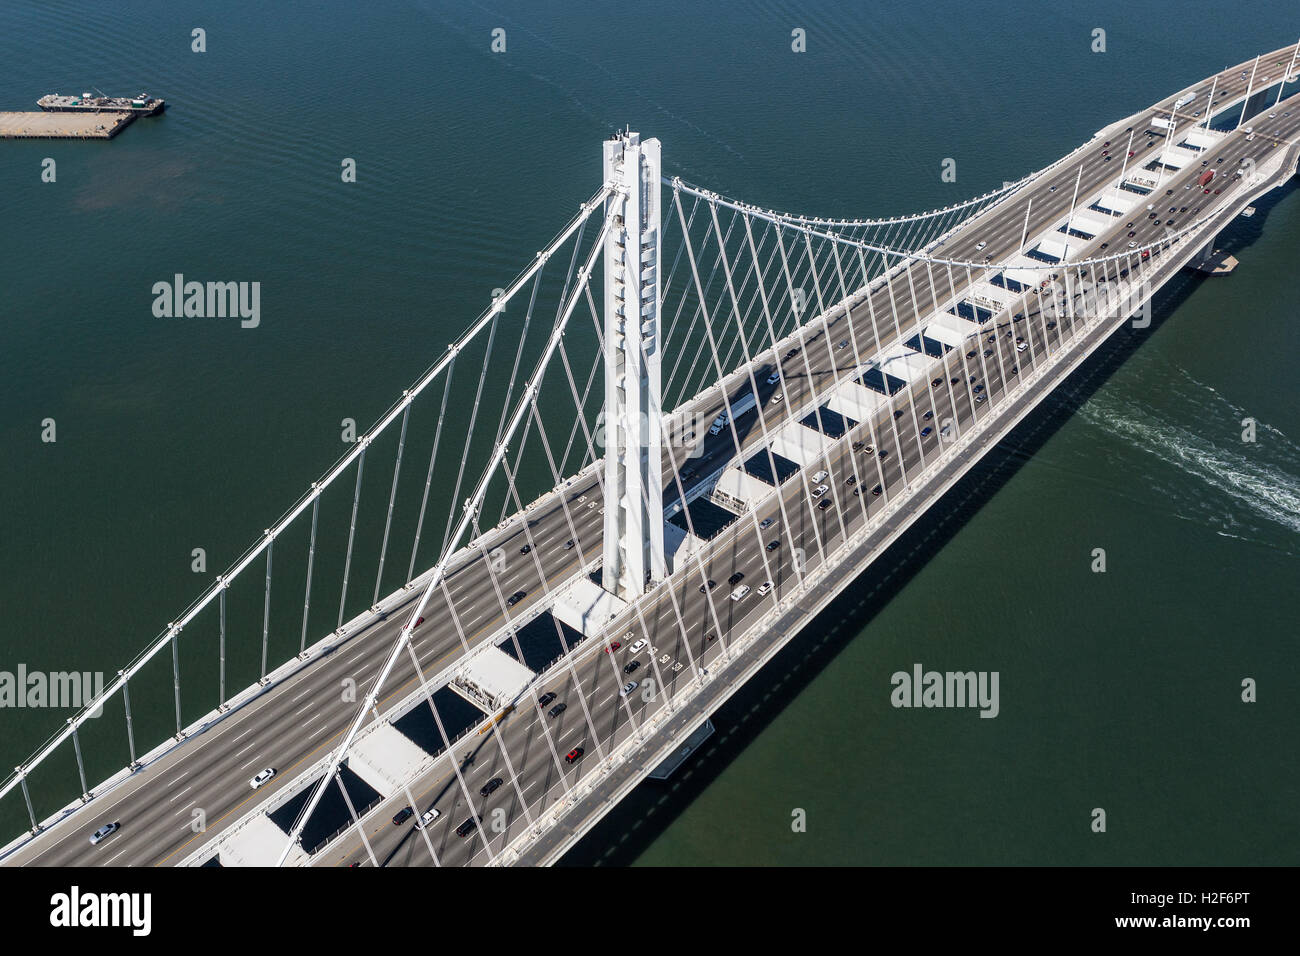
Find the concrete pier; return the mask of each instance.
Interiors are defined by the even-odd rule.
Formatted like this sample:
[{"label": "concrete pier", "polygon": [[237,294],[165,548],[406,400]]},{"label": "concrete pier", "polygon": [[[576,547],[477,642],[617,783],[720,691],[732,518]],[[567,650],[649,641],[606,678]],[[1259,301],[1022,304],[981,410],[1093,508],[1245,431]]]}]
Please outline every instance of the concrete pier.
[{"label": "concrete pier", "polygon": [[1197,270],[1208,275],[1215,276],[1230,275],[1240,262],[1233,256],[1228,255],[1219,250],[1215,251],[1203,257],[1196,265]]},{"label": "concrete pier", "polygon": [[0,112],[0,138],[10,139],[31,138],[60,139],[110,139],[136,119],[136,113],[126,112],[76,113],[67,112]]}]

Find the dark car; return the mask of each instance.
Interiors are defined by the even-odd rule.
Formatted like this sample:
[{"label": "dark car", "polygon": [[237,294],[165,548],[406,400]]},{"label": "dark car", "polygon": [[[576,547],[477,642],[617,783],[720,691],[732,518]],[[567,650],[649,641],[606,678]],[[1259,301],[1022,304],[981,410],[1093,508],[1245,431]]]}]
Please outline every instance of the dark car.
[{"label": "dark car", "polygon": [[827,510],[832,506],[832,502],[828,499],[823,499],[818,505],[818,510],[823,511]]},{"label": "dark car", "polygon": [[798,355],[800,350],[798,347],[796,347],[789,350],[784,357],[785,361]]},{"label": "dark car", "polygon": [[477,828],[477,822],[473,817],[469,817],[456,828],[456,832],[458,836],[465,837]]},{"label": "dark car", "polygon": [[932,433],[933,429],[929,427],[927,427],[922,430],[921,435],[922,438],[928,437]]},{"label": "dark car", "polygon": [[888,456],[890,452],[886,449],[882,449],[878,452],[878,456],[880,460],[885,460]]},{"label": "dark car", "polygon": [[569,539],[565,542],[564,549],[569,551],[575,547],[575,543],[573,539]]},{"label": "dark car", "polygon": [[728,586],[734,586],[740,582],[745,576],[743,572],[735,572],[728,578]]},{"label": "dark car", "polygon": [[699,592],[704,593],[710,591],[718,584],[714,579],[708,579],[705,584],[702,584],[699,588]]},{"label": "dark car", "polygon": [[904,414],[904,410],[900,409],[894,411],[894,417],[896,420],[902,418]]},{"label": "dark car", "polygon": [[526,591],[520,590],[511,595],[511,596],[507,601],[508,606],[513,607],[526,597]]},{"label": "dark car", "polygon": [[413,816],[414,812],[412,807],[408,805],[404,807],[395,814],[392,819],[393,825],[399,825],[403,823],[408,819]]},{"label": "dark car", "polygon": [[883,490],[882,485],[878,484],[872,488],[871,494],[874,496],[880,496]]},{"label": "dark car", "polygon": [[567,705],[562,702],[557,704],[548,712],[548,716],[552,718],[556,718],[567,709]]},{"label": "dark car", "polygon": [[927,410],[923,416],[923,420],[930,421],[933,417],[933,411]]},{"label": "dark car", "polygon": [[520,549],[520,554],[527,554],[531,552],[532,546],[528,544],[524,544]]},{"label": "dark car", "polygon": [[572,764],[582,757],[585,752],[584,747],[576,747],[567,754],[565,759],[567,763]]},{"label": "dark car", "polygon": [[766,552],[771,552],[776,550],[780,547],[780,543],[779,539],[775,539],[769,542],[768,542],[765,548]]},{"label": "dark car", "polygon": [[501,786],[503,785],[503,778],[497,777],[487,782],[480,790],[480,796],[488,796]]},{"label": "dark car", "polygon": [[640,665],[640,661],[634,659],[626,664],[623,669],[626,674],[630,674],[636,671]]},{"label": "dark car", "polygon": [[556,694],[553,692],[548,692],[538,699],[538,707],[544,707],[556,699]]}]

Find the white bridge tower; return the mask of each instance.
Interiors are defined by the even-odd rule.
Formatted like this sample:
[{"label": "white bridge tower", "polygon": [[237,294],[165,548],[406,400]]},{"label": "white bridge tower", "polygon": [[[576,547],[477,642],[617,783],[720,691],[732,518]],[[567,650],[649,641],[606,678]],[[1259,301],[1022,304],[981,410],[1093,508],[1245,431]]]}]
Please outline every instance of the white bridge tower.
[{"label": "white bridge tower", "polygon": [[605,369],[604,436],[605,445],[603,587],[629,603],[644,593],[648,584],[663,579],[666,573],[661,472],[662,468],[660,316],[661,177],[660,142],[656,139],[642,140],[638,133],[627,131],[604,142],[604,177],[617,188],[607,203],[621,210],[607,236],[604,249],[604,365]]}]

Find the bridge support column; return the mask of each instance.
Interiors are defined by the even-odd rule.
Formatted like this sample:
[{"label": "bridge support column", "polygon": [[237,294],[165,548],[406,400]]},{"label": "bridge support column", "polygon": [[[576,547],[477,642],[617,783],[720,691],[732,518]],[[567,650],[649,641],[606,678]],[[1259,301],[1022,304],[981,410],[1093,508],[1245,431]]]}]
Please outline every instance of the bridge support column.
[{"label": "bridge support column", "polygon": [[602,587],[624,600],[632,601],[644,593],[648,583],[665,578],[662,490],[662,429],[659,317],[659,265],[661,230],[660,143],[655,139],[642,141],[638,133],[624,131],[604,143],[604,181],[614,183],[617,191],[607,202],[621,210],[606,238],[604,249],[604,340],[605,396],[603,422],[605,461]]},{"label": "bridge support column", "polygon": [[1205,245],[1197,254],[1190,264],[1195,268],[1198,268],[1206,263],[1213,257],[1218,237],[1217,231],[1209,237]]}]

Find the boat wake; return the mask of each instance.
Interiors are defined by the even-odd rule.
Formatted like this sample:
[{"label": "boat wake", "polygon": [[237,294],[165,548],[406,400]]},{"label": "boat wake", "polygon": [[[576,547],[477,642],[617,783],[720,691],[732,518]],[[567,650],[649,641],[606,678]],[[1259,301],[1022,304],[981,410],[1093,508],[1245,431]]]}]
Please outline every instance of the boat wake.
[{"label": "boat wake", "polygon": [[[1081,418],[1200,481],[1199,491],[1185,487],[1160,487],[1161,479],[1153,479],[1158,491],[1167,492],[1180,508],[1191,507],[1191,515],[1180,510],[1180,517],[1207,525],[1224,536],[1257,541],[1255,534],[1267,531],[1258,519],[1300,535],[1300,447],[1277,429],[1265,423],[1257,422],[1255,443],[1240,441],[1241,421],[1249,415],[1212,388],[1178,368],[1186,384],[1161,404],[1174,405],[1187,412],[1176,422],[1149,405],[1103,393],[1086,402],[1079,412]],[[1185,426],[1187,419],[1215,423],[1215,438]]]}]

